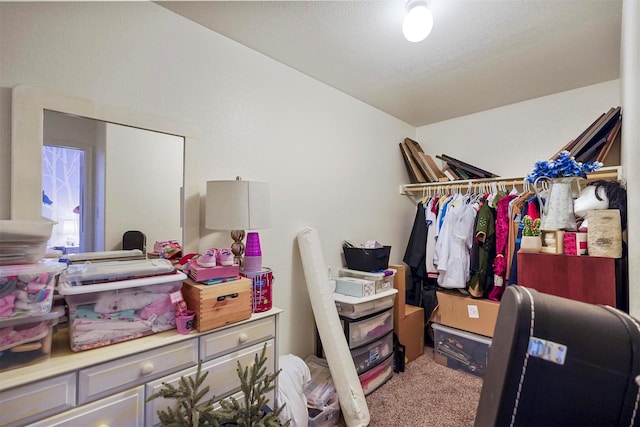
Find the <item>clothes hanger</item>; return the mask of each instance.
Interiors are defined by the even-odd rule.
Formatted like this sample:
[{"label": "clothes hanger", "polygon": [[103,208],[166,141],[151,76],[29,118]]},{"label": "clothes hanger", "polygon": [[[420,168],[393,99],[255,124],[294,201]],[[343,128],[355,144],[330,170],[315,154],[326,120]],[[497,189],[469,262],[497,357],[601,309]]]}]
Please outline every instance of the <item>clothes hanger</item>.
[{"label": "clothes hanger", "polygon": [[512,195],[517,195],[518,193],[518,191],[516,187],[515,181],[516,180],[512,181],[512,188],[509,194]]}]

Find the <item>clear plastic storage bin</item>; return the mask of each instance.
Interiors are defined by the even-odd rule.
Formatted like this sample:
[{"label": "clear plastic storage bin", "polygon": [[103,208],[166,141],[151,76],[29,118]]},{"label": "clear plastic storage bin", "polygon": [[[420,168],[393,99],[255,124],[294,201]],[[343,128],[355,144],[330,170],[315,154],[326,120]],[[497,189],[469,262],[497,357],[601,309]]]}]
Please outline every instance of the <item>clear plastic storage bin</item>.
[{"label": "clear plastic storage bin", "polygon": [[492,342],[491,338],[449,327],[436,323],[432,323],[432,327],[434,331],[434,348],[437,362],[454,369],[460,369],[478,376],[483,376],[487,366],[489,350]]},{"label": "clear plastic storage bin", "polygon": [[354,297],[336,293],[333,294],[336,307],[339,315],[354,319],[360,318],[372,313],[378,312],[387,308],[393,307],[395,298],[398,291],[394,288],[368,297]]},{"label": "clear plastic storage bin", "polygon": [[341,411],[338,399],[336,394],[334,394],[328,404],[322,408],[308,408],[309,415],[308,426],[311,427],[325,427],[336,426],[338,425]]},{"label": "clear plastic storage bin", "polygon": [[51,311],[55,284],[60,273],[66,268],[66,264],[54,262],[41,262],[33,264],[10,265],[0,266],[0,328],[7,319],[45,315]]},{"label": "clear plastic storage bin", "polygon": [[308,407],[321,408],[327,405],[332,396],[335,392],[335,388],[328,365],[325,359],[322,359],[312,355],[306,358],[305,362],[309,368],[311,380],[305,385],[304,392],[307,402]]},{"label": "clear plastic storage bin", "polygon": [[66,282],[59,282],[58,292],[64,296],[69,308],[69,325],[70,347],[74,352],[108,345],[153,334],[175,328],[175,304],[171,302],[169,294],[181,289],[183,280],[187,278],[183,272],[176,272],[172,274],[90,285],[73,286]]},{"label": "clear plastic storage bin", "polygon": [[44,258],[46,253],[46,244],[52,233],[54,222],[49,220],[44,219],[42,220],[0,220],[0,265],[23,264],[36,263]]},{"label": "clear plastic storage bin", "polygon": [[0,372],[46,361],[50,356],[53,332],[53,328],[65,312],[61,306],[52,311],[40,316],[10,319],[0,323]]},{"label": "clear plastic storage bin", "polygon": [[393,313],[392,308],[385,311],[354,320],[347,318],[341,318],[350,350],[376,340],[393,330]]}]

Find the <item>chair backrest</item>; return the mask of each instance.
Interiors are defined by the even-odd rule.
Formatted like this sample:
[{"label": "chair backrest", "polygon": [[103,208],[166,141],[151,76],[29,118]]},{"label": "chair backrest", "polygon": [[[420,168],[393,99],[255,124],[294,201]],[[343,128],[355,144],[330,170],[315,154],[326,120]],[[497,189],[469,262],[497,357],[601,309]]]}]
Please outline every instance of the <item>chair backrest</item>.
[{"label": "chair backrest", "polygon": [[125,250],[139,249],[144,253],[146,253],[146,235],[140,231],[131,230],[124,232],[122,240],[122,249]]},{"label": "chair backrest", "polygon": [[625,313],[608,306],[594,305],[545,294],[520,286],[508,286],[502,298],[475,420],[476,427],[502,426],[640,426],[640,322]]}]

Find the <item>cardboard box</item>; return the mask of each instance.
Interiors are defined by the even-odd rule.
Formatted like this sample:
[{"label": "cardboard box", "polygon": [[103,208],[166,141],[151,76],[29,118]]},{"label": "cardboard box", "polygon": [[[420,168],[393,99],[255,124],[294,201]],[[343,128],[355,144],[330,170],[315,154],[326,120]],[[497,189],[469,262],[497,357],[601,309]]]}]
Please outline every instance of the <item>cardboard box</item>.
[{"label": "cardboard box", "polygon": [[405,346],[405,363],[413,361],[424,353],[424,327],[425,323],[424,318],[424,309],[420,307],[405,305],[405,312],[406,316],[402,319],[394,323],[394,331],[398,337],[399,342]]},{"label": "cardboard box", "polygon": [[396,323],[405,318],[406,292],[406,265],[391,265],[390,263],[389,268],[396,270],[396,274],[394,276],[394,287],[398,290],[398,294],[395,300],[394,305],[394,318]]},{"label": "cardboard box", "polygon": [[407,270],[405,265],[391,265],[390,263],[389,268],[396,270],[394,285],[398,292],[394,305],[394,330],[401,344],[405,346],[405,363],[411,362],[424,353],[424,328],[425,324],[424,315],[424,308],[406,304],[406,284]]},{"label": "cardboard box", "polygon": [[494,332],[499,307],[499,303],[486,299],[475,299],[461,294],[457,291],[445,291],[437,290],[438,305],[429,320],[443,325],[486,336],[492,337]]},{"label": "cardboard box", "polygon": [[182,292],[188,308],[196,312],[195,327],[199,332],[205,331],[237,322],[250,318],[252,313],[252,280],[245,278],[240,279],[230,282],[213,285],[202,285],[190,279],[186,279],[182,288]]},{"label": "cardboard box", "polygon": [[563,249],[565,255],[570,255],[579,256],[587,254],[587,232],[565,232],[564,235]]}]

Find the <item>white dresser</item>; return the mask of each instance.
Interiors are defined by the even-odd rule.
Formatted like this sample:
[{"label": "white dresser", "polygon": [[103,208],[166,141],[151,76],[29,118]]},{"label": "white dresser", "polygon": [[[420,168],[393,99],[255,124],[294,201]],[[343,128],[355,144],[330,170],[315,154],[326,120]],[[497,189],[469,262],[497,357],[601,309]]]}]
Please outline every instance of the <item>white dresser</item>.
[{"label": "white dresser", "polygon": [[[277,334],[280,309],[274,308],[266,312],[253,314],[250,319],[206,332],[181,335],[173,330],[101,348],[76,353],[70,352],[67,331],[63,329],[54,334],[54,345],[49,361],[0,373],[0,426],[49,426],[108,427],[151,426],[158,425],[157,411],[175,403],[159,398],[146,403],[146,399],[161,388],[163,382],[177,384],[181,376],[195,374],[198,360],[203,360],[202,370],[209,372],[206,383],[211,388],[210,393],[219,399],[238,394],[241,386],[236,371],[238,360],[243,366],[250,365],[266,343],[269,373],[278,370]],[[275,390],[269,395],[269,405],[274,406]]]}]

